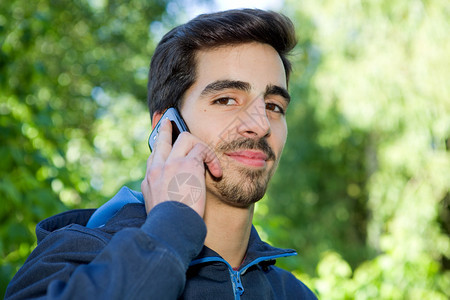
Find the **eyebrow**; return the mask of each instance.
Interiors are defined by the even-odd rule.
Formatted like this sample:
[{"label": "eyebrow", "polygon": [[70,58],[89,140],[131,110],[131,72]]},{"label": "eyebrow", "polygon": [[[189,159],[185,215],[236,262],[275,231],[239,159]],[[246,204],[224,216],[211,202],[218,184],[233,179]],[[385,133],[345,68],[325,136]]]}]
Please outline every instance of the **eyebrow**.
[{"label": "eyebrow", "polygon": [[202,96],[228,89],[235,89],[247,92],[250,91],[251,87],[249,83],[241,81],[227,80],[218,80],[209,84],[205,87],[201,93]]},{"label": "eyebrow", "polygon": [[[209,84],[205,87],[201,93],[202,96],[204,96],[218,92],[228,89],[235,89],[240,90],[248,93],[251,89],[250,83],[236,80],[218,80]],[[269,95],[278,95],[284,98],[289,105],[291,98],[289,92],[285,88],[275,85],[268,85],[264,94],[264,99]]]},{"label": "eyebrow", "polygon": [[264,98],[265,98],[269,95],[278,95],[284,98],[289,105],[291,98],[289,92],[284,88],[279,86],[273,85],[268,85],[264,94]]}]

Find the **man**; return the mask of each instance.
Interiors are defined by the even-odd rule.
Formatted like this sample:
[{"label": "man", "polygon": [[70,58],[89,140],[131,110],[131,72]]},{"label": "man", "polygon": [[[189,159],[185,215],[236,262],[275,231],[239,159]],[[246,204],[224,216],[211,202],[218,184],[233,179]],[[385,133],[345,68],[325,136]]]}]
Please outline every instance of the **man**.
[{"label": "man", "polygon": [[275,259],[295,255],[295,251],[274,248],[261,241],[252,225],[254,204],[263,197],[269,180],[275,171],[287,136],[285,113],[290,100],[287,83],[291,67],[286,55],[296,45],[292,22],[282,15],[258,10],[233,10],[198,17],[166,34],[155,51],[150,67],[148,101],[153,124],[157,123],[167,108],[177,107],[189,129],[172,142],[172,123],[163,119],[152,154],[147,161],[146,175],[141,186],[143,194],[124,188],[108,203],[93,214],[93,210],[70,211],[41,222],[37,228],[38,246],[9,285],[6,296],[12,299],[39,297],[49,298],[170,299],[315,299],[314,294],[291,274],[274,266]]}]

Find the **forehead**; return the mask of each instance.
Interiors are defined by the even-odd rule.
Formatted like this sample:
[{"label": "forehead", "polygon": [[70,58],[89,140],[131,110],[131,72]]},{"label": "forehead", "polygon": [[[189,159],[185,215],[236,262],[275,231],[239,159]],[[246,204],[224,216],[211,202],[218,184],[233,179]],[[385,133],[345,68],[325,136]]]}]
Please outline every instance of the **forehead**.
[{"label": "forehead", "polygon": [[201,50],[196,53],[196,81],[194,85],[200,88],[204,87],[212,82],[219,80],[233,80],[237,81],[248,82],[255,91],[264,89],[269,85],[277,85],[285,88],[287,84],[284,67],[281,58],[274,48],[267,44],[255,43],[246,43],[248,44],[229,45],[207,50]]}]

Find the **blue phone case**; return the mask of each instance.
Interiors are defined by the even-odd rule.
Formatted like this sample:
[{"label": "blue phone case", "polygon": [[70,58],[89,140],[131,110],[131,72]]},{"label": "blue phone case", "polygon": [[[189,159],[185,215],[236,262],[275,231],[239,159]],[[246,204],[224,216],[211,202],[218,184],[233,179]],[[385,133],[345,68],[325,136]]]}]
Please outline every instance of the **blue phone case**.
[{"label": "blue phone case", "polygon": [[163,115],[151,133],[148,140],[148,144],[151,151],[153,151],[153,146],[156,140],[156,138],[160,128],[162,120],[167,119],[171,120],[172,126],[172,145],[180,133],[186,131],[188,132],[189,130],[177,109],[175,107],[171,107],[165,111]]}]

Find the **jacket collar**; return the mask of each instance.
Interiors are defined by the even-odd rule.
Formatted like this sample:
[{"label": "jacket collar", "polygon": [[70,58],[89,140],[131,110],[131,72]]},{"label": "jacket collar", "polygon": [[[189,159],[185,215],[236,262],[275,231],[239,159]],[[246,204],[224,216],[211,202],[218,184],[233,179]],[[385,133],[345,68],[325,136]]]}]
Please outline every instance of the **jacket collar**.
[{"label": "jacket collar", "polygon": [[[74,224],[86,227],[92,216],[96,211],[96,209],[77,209],[64,212],[45,219],[37,224],[36,229],[36,234],[38,243],[51,233],[68,226]],[[105,224],[99,227],[103,231],[110,234],[113,234],[125,227],[140,227],[145,221],[147,215],[146,213],[144,204],[138,203],[130,203],[125,205],[107,220]]]},{"label": "jacket collar", "polygon": [[57,230],[65,227],[72,224],[77,224],[85,226],[91,216],[95,211],[95,209],[78,209],[64,212],[53,216],[43,220],[37,224],[36,229],[37,242],[39,243],[47,236],[51,233]]},{"label": "jacket collar", "polygon": [[[296,251],[292,249],[283,249],[274,247],[261,240],[258,233],[254,226],[252,226],[247,251],[243,262],[241,265],[240,269],[246,269],[251,266],[257,264],[263,263],[267,265],[274,264],[277,258],[290,256],[297,255]],[[211,249],[206,246],[204,246],[202,250],[198,256],[191,262],[190,266],[196,265],[209,262],[223,262],[228,264],[218,253]]]}]

